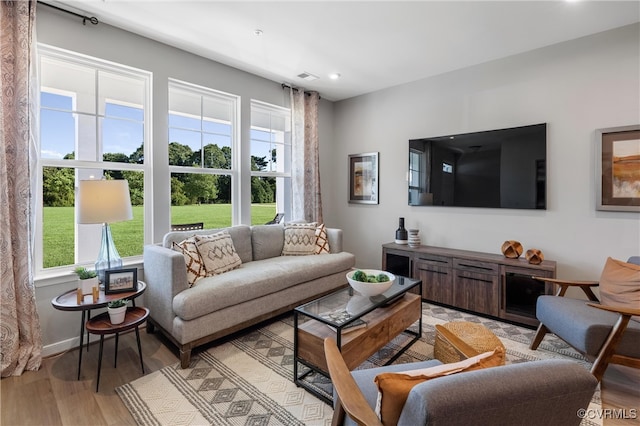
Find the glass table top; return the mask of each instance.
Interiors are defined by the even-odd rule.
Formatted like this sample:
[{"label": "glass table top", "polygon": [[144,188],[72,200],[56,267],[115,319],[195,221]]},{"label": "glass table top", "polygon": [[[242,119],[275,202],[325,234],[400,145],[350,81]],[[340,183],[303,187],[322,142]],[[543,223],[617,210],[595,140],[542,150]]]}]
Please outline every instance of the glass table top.
[{"label": "glass table top", "polygon": [[349,286],[295,308],[296,312],[312,318],[328,325],[335,327],[341,327],[358,319],[377,308],[393,302],[411,289],[421,284],[422,281],[400,276],[396,276],[396,280],[390,288],[380,295],[370,297],[362,295],[351,287]]}]

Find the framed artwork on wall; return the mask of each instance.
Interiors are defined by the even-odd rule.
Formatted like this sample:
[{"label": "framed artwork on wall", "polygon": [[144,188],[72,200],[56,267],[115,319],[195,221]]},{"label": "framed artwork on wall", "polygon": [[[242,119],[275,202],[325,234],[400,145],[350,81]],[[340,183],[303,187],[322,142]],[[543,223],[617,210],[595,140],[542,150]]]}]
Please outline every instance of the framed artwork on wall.
[{"label": "framed artwork on wall", "polygon": [[620,127],[600,129],[596,130],[596,148],[597,210],[614,211],[640,212],[640,124]]},{"label": "framed artwork on wall", "polygon": [[379,204],[379,186],[378,182],[379,174],[379,152],[373,152],[371,153],[355,154],[349,155],[348,163],[349,177],[349,203],[375,204]]},{"label": "framed artwork on wall", "polygon": [[105,294],[110,294],[135,291],[137,290],[137,268],[132,268],[130,269],[113,269],[105,271]]}]

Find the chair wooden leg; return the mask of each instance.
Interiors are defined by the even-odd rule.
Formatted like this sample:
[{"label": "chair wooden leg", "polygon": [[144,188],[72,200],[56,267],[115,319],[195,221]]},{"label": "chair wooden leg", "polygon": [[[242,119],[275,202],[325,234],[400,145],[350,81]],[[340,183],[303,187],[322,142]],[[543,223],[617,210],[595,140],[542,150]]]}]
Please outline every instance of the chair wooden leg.
[{"label": "chair wooden leg", "polygon": [[336,399],[334,402],[334,406],[335,406],[331,424],[331,426],[339,426],[343,424],[345,417],[346,413],[339,398],[340,397],[336,395]]},{"label": "chair wooden leg", "polygon": [[535,335],[530,345],[530,349],[532,350],[536,350],[549,330],[543,323],[540,323],[537,330]]},{"label": "chair wooden leg", "polygon": [[592,366],[591,371],[598,381],[601,381],[605,371],[611,359],[615,352],[616,347],[626,329],[631,316],[629,315],[622,315],[621,314],[604,343],[597,357]]}]

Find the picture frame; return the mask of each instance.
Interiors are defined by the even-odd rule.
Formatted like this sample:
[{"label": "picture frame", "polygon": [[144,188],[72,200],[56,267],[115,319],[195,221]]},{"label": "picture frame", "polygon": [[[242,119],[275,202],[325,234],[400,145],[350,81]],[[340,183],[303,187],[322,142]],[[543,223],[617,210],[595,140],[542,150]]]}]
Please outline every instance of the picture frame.
[{"label": "picture frame", "polygon": [[349,203],[372,204],[379,204],[379,152],[368,152],[370,153],[352,154],[348,156],[349,184]]},{"label": "picture frame", "polygon": [[105,294],[109,294],[129,292],[136,291],[138,282],[137,279],[137,268],[131,268],[129,269],[117,269],[105,270]]},{"label": "picture frame", "polygon": [[640,212],[640,124],[609,128],[597,129],[595,138],[596,146],[596,186],[597,210],[610,211]]}]

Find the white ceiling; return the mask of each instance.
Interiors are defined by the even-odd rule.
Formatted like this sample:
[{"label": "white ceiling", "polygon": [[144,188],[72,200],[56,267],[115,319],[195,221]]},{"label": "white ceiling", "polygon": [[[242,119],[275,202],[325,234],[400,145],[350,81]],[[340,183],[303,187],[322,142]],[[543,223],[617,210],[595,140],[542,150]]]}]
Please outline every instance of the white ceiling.
[{"label": "white ceiling", "polygon": [[[276,1],[94,0],[74,1],[60,0],[52,4],[96,16],[101,21],[277,82],[318,91],[326,99],[339,100],[512,55],[640,21],[640,1],[324,1]],[[296,76],[304,71],[315,74],[319,79],[309,83]],[[343,76],[335,82],[327,77],[334,71]],[[253,35],[256,29],[262,30],[262,36]]]}]

